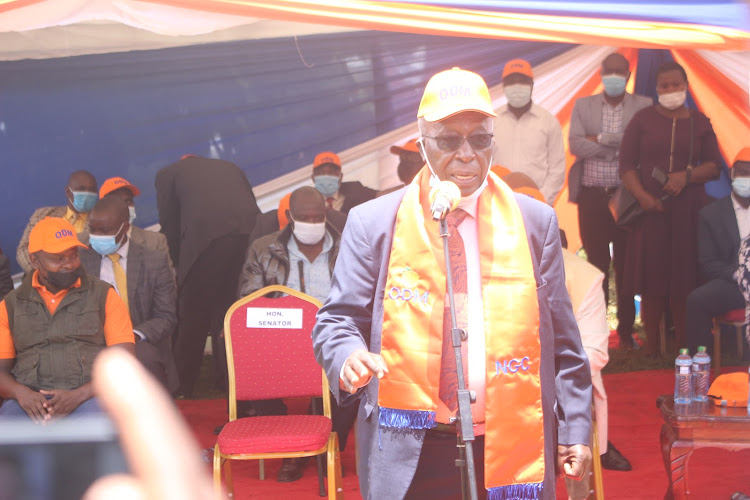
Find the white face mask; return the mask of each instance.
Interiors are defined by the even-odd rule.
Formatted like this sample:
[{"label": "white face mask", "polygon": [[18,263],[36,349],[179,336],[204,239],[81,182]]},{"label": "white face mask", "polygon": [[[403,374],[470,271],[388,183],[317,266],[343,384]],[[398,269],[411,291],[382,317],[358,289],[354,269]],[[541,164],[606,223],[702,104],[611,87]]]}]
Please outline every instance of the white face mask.
[{"label": "white face mask", "polygon": [[504,91],[509,105],[514,108],[521,108],[527,105],[531,99],[532,86],[528,84],[514,84],[512,85],[504,86]]},{"label": "white face mask", "polygon": [[318,243],[324,238],[326,229],[325,222],[319,223],[308,223],[293,221],[293,233],[298,242],[306,245],[310,245]]},{"label": "white face mask", "polygon": [[684,90],[670,93],[662,94],[658,96],[658,100],[659,104],[665,108],[670,110],[674,110],[678,108],[684,104],[686,99],[686,95],[687,89]]}]

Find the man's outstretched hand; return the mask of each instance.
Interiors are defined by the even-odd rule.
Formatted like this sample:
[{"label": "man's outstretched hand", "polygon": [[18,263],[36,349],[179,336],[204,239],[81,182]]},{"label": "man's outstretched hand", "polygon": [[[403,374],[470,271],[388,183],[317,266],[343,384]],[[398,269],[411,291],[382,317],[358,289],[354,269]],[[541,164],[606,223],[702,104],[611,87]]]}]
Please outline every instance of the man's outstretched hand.
[{"label": "man's outstretched hand", "polygon": [[354,393],[360,388],[368,384],[373,375],[380,379],[388,373],[388,369],[383,359],[380,355],[372,353],[364,349],[357,349],[347,358],[342,369],[340,379],[340,389],[350,393]]},{"label": "man's outstretched hand", "polygon": [[586,471],[592,459],[592,455],[589,447],[582,444],[568,445],[558,445],[558,469],[568,477],[577,480],[582,480]]}]

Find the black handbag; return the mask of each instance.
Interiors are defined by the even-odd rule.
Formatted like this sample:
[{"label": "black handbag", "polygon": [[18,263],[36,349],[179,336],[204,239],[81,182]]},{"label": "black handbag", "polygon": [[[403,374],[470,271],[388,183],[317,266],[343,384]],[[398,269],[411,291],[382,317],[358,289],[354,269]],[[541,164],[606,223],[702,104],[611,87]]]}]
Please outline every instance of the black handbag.
[{"label": "black handbag", "polygon": [[[609,208],[615,222],[619,226],[630,226],[637,222],[643,215],[644,211],[635,197],[621,184],[617,189],[609,201]],[[694,118],[692,112],[690,115],[690,144],[688,165],[692,165],[693,153],[694,127]],[[675,135],[675,129],[673,126],[670,156],[669,172],[672,172]],[[640,178],[640,169],[637,169],[639,174]]]},{"label": "black handbag", "polygon": [[577,203],[583,180],[583,170],[584,164],[583,160],[577,160],[570,168],[568,174],[568,185],[569,203]]}]

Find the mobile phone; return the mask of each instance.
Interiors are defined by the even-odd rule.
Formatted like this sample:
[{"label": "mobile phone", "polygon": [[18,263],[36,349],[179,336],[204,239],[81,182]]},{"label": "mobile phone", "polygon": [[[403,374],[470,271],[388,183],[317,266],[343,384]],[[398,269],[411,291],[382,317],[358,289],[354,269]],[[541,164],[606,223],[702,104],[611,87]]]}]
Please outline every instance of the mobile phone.
[{"label": "mobile phone", "polygon": [[44,425],[35,424],[29,420],[19,419],[0,420],[0,500],[80,500],[87,489],[97,478],[110,474],[127,472],[128,468],[114,426],[107,416],[102,415],[69,419],[64,419]]},{"label": "mobile phone", "polygon": [[667,175],[660,169],[656,167],[652,170],[652,171],[651,175],[653,179],[657,181],[661,186],[663,186],[667,183],[668,179]]}]

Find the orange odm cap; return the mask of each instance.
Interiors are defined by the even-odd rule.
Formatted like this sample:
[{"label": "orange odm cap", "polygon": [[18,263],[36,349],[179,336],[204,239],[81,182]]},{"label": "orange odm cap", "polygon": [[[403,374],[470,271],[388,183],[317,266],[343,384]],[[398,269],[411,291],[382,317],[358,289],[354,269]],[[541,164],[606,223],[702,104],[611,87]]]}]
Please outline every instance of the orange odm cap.
[{"label": "orange odm cap", "polygon": [[130,183],[125,179],[120,177],[114,177],[108,179],[104,181],[100,189],[99,194],[99,199],[103,198],[110,193],[114,191],[122,188],[126,188],[130,190],[133,194],[133,196],[140,196],[140,190],[135,186]]},{"label": "orange odm cap", "polygon": [[284,229],[289,222],[286,213],[290,206],[290,202],[291,192],[282,198],[279,202],[277,214],[277,218],[279,223],[279,230]]},{"label": "orange odm cap", "polygon": [[398,155],[403,152],[407,152],[420,153],[416,143],[417,139],[416,138],[408,141],[401,146],[394,145],[390,147],[390,152],[393,154]]},{"label": "orange odm cap", "polygon": [[496,164],[491,167],[491,171],[496,175],[501,178],[510,173],[512,172],[507,168],[501,165],[497,164]]},{"label": "orange odm cap", "polygon": [[531,66],[529,62],[522,59],[515,59],[506,63],[503,70],[502,79],[511,74],[518,73],[529,77],[533,79],[533,74]]},{"label": "orange odm cap", "polygon": [[733,163],[733,164],[739,162],[750,162],[750,147],[746,147],[742,149],[741,149],[738,154],[737,154]]},{"label": "orange odm cap", "polygon": [[461,112],[468,111],[475,111],[491,117],[496,117],[487,85],[480,75],[455,67],[449,70],[438,73],[429,80],[425,88],[418,111],[417,118],[423,118],[429,122],[439,121]]},{"label": "orange odm cap", "polygon": [[327,164],[332,164],[341,168],[341,161],[339,157],[335,153],[328,151],[322,152],[317,155],[316,156],[313,163],[313,168],[317,168],[319,166]]},{"label": "orange odm cap", "polygon": [[524,194],[534,199],[543,203],[547,203],[545,199],[541,192],[537,189],[532,187],[526,186],[523,186],[513,189],[513,191],[522,194]]},{"label": "orange odm cap", "polygon": [[732,372],[734,373],[723,374],[716,378],[710,386],[708,394],[710,400],[713,400],[714,404],[718,406],[745,407],[748,401],[748,383],[749,377],[747,372]]},{"label": "orange odm cap", "polygon": [[34,253],[39,251],[43,251],[53,254],[61,253],[75,246],[86,248],[78,239],[72,224],[61,218],[53,217],[46,217],[35,225],[30,233],[28,249],[29,253]]}]

